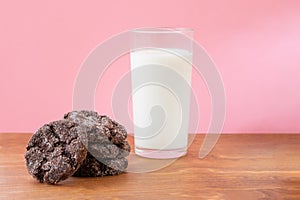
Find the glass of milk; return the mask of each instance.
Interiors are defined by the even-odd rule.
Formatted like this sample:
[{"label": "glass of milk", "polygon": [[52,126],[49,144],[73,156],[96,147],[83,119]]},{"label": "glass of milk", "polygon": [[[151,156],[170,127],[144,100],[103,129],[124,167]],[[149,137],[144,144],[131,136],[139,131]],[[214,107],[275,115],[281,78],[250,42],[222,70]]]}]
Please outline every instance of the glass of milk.
[{"label": "glass of milk", "polygon": [[132,90],[133,115],[134,131],[135,153],[141,157],[164,159],[182,157],[187,153],[190,100],[192,65],[192,42],[193,30],[188,28],[144,28],[132,30],[132,49],[130,53],[131,70]]}]

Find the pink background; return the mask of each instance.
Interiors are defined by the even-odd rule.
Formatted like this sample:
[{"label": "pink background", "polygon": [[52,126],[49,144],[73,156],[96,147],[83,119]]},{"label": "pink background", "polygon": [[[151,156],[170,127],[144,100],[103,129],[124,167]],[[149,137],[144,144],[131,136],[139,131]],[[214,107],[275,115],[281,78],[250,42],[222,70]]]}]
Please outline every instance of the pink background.
[{"label": "pink background", "polygon": [[[42,1],[36,0],[18,1],[1,1],[0,10],[0,132],[32,132],[45,123],[60,118],[64,112],[72,110],[72,97],[73,85],[81,64],[94,47],[109,37],[122,31],[138,27],[190,27],[195,29],[195,39],[204,46],[218,66],[223,78],[227,96],[227,114],[224,132],[247,132],[251,133],[260,132],[278,132],[295,133],[300,132],[300,78],[300,1],[294,0],[265,0],[239,1],[241,0],[215,1],[185,0],[142,0],[76,1],[72,0],[62,1],[56,0]],[[125,56],[112,65],[99,84],[96,97],[96,109],[101,113],[111,114],[109,95],[116,82],[129,68],[128,56]],[[201,113],[201,122],[198,132],[204,132],[209,125],[210,109],[209,96],[200,76],[193,75],[193,89],[199,101]]]}]

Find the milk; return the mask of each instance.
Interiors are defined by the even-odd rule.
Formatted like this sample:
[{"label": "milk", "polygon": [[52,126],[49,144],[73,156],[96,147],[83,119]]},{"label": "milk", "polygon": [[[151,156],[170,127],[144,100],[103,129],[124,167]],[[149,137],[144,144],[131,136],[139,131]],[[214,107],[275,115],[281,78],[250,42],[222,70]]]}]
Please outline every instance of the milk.
[{"label": "milk", "polygon": [[[134,129],[135,145],[136,149],[145,150],[157,150],[161,151],[186,150],[188,133],[189,110],[191,77],[192,67],[190,63],[192,62],[192,53],[186,50],[174,49],[164,49],[168,51],[156,49],[143,49],[131,52],[132,87],[133,91],[132,97],[133,103],[133,113]],[[151,108],[154,115],[154,119],[151,118]],[[139,68],[142,72],[135,73]],[[167,52],[172,51],[173,53]],[[181,97],[180,99],[177,94]]]}]

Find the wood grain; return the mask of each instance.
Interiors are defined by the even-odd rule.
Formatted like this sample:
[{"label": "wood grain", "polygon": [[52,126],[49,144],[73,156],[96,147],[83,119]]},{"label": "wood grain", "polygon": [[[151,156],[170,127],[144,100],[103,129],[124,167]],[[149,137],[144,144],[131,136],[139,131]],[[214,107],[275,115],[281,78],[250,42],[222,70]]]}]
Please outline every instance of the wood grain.
[{"label": "wood grain", "polygon": [[[0,138],[0,199],[244,199],[300,199],[300,134],[242,134],[238,135],[230,134],[223,134],[212,152],[203,159],[198,159],[198,154],[204,135],[197,135],[186,156],[177,160],[170,165],[157,171],[145,173],[137,173],[129,172],[114,177],[92,178],[70,178],[56,186],[37,183],[27,172],[24,161],[25,146],[32,134],[1,133]],[[148,167],[146,162],[136,159],[133,155],[130,159],[130,170],[137,166],[144,165]],[[131,144],[132,138],[128,137]]]}]

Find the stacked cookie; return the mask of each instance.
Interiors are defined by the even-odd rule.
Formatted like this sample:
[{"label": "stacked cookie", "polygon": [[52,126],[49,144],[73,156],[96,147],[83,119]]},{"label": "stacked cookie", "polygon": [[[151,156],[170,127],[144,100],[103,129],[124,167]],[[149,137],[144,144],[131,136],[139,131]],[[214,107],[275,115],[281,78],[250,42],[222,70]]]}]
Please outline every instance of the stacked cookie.
[{"label": "stacked cookie", "polygon": [[120,173],[125,170],[128,164],[126,158],[129,154],[130,150],[130,146],[126,140],[127,133],[124,127],[106,116],[99,116],[96,112],[90,111],[74,111],[65,115],[64,118],[79,124],[81,125],[82,132],[86,132],[88,144],[87,145],[88,153],[86,159],[73,176],[96,176],[115,175]]},{"label": "stacked cookie", "polygon": [[92,111],[74,111],[64,115],[64,119],[46,124],[42,127],[33,135],[28,144],[25,156],[28,172],[39,181],[48,183],[55,184],[71,176],[91,177],[111,175],[116,175],[121,173],[127,168],[128,162],[126,158],[129,154],[130,150],[130,146],[126,140],[127,133],[124,127],[106,116],[102,116]]}]

